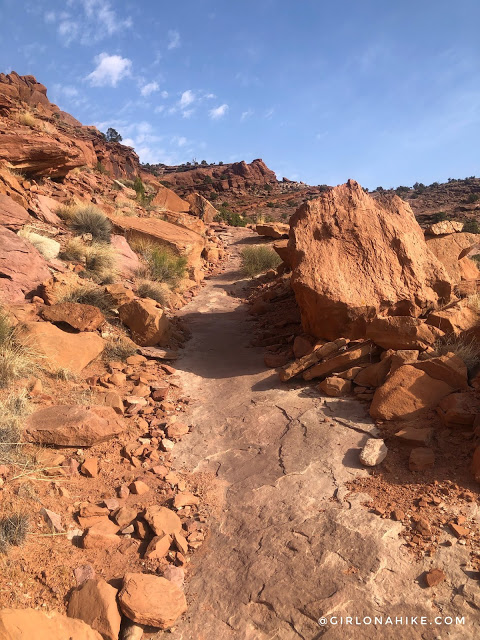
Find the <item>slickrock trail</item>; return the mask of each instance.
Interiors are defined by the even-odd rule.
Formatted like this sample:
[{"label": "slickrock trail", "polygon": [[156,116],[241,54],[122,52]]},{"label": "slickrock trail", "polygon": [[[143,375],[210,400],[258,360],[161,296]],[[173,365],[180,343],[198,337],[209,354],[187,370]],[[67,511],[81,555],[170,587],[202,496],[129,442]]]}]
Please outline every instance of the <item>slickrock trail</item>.
[{"label": "slickrock trail", "polygon": [[[220,504],[210,521],[211,535],[200,552],[193,556],[187,595],[190,604],[187,615],[171,634],[178,640],[236,639],[354,638],[474,638],[474,613],[458,596],[453,605],[451,589],[423,590],[417,580],[432,564],[431,558],[418,565],[401,546],[400,523],[381,519],[361,507],[365,497],[350,494],[344,483],[366,472],[358,467],[358,451],[375,428],[361,404],[349,399],[323,400],[299,384],[281,385],[275,373],[264,368],[260,349],[249,347],[252,331],[246,306],[230,294],[240,277],[238,251],[252,240],[248,231],[234,229],[226,272],[208,281],[202,292],[181,311],[193,335],[177,365],[185,389],[193,397],[191,419],[196,428],[175,449],[176,464],[190,470],[216,474]],[[426,616],[428,625],[328,625],[322,628],[317,621],[321,615],[385,617]],[[434,561],[447,562],[459,575],[459,584],[469,583],[460,567],[468,560],[464,549],[458,545],[453,548],[440,547]],[[465,626],[437,626],[432,623],[436,616],[465,615]],[[472,580],[464,589],[474,589]]]}]

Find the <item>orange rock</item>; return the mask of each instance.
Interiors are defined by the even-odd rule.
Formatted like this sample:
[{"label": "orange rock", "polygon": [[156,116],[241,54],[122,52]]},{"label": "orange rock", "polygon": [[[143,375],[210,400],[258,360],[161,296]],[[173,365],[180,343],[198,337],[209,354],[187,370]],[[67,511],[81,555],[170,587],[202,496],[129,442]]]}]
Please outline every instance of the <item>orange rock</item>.
[{"label": "orange rock", "polygon": [[191,206],[190,202],[183,200],[172,190],[160,184],[158,186],[158,190],[152,202],[152,204],[168,211],[177,212],[188,212]]},{"label": "orange rock", "polygon": [[181,531],[182,527],[181,521],[177,514],[168,508],[154,505],[155,506],[149,506],[145,511],[144,518],[156,535],[160,536],[165,534],[172,535]]},{"label": "orange rock", "polygon": [[376,314],[417,315],[442,301],[449,301],[451,294],[451,281],[445,269],[428,249],[421,229],[408,205],[395,195],[389,202],[374,199],[365,192],[357,182],[351,181],[329,190],[316,199],[305,203],[292,215],[289,248],[293,263],[292,286],[301,311],[303,328],[314,336],[332,339],[340,335],[352,338],[364,337],[366,322]]},{"label": "orange rock", "polygon": [[184,492],[179,492],[174,498],[174,502],[173,502],[175,509],[179,509],[186,506],[191,506],[199,504],[199,498],[190,492],[186,491]]},{"label": "orange rock", "polygon": [[218,212],[211,203],[198,193],[196,192],[189,194],[185,197],[185,201],[189,203],[190,207],[190,214],[197,216],[207,224],[212,223],[218,214]]},{"label": "orange rock", "polygon": [[444,266],[453,283],[458,283],[463,280],[476,280],[480,278],[480,272],[474,261],[467,257],[461,257],[462,252],[474,245],[478,242],[478,235],[470,233],[454,233],[452,234],[426,238],[427,246],[429,250],[433,253]]},{"label": "orange rock", "polygon": [[391,358],[389,357],[361,369],[359,373],[354,377],[355,384],[367,387],[379,387],[384,383],[390,370],[391,364]]},{"label": "orange rock", "polygon": [[43,308],[41,312],[42,317],[46,320],[53,323],[64,323],[79,331],[94,331],[105,321],[105,317],[97,307],[91,305],[72,302],[59,303]]},{"label": "orange rock", "polygon": [[467,368],[462,359],[453,353],[448,354],[414,362],[411,366],[427,373],[432,378],[443,381],[453,388],[453,390],[468,389],[468,385]]},{"label": "orange rock", "polygon": [[427,409],[435,408],[440,400],[452,392],[452,387],[440,380],[436,380],[424,372],[417,369],[411,365],[403,365],[392,374],[381,387],[376,389],[370,409],[370,415],[375,419],[389,420],[398,419],[403,420],[415,417]]},{"label": "orange rock", "polygon": [[392,317],[380,317],[376,318],[369,323],[366,328],[366,336],[376,344],[385,349],[402,350],[423,350],[432,345],[445,334],[435,327],[425,324],[425,321],[407,316],[394,316]]},{"label": "orange rock", "polygon": [[185,596],[182,590],[172,582],[164,578],[149,574],[143,574],[127,573],[124,578],[123,587],[118,597],[120,607],[124,615],[136,622],[143,625],[147,625],[162,629],[166,629],[174,625],[179,616],[183,614],[187,608]]},{"label": "orange rock", "polygon": [[446,579],[446,575],[442,570],[438,569],[433,569],[426,573],[425,578],[428,587],[432,587],[436,586],[442,582]]},{"label": "orange rock", "polygon": [[26,209],[15,201],[10,197],[0,193],[0,225],[3,226],[12,231],[17,231],[31,219]]},{"label": "orange rock", "polygon": [[410,453],[409,462],[409,467],[410,471],[421,471],[434,467],[435,457],[434,453],[431,449],[424,447],[413,448]]},{"label": "orange rock", "polygon": [[137,299],[123,305],[119,309],[119,316],[122,322],[131,329],[133,341],[142,346],[153,346],[158,344],[165,346],[168,340],[169,322],[163,309],[159,308],[153,300],[147,299]]},{"label": "orange rock", "polygon": [[9,640],[31,639],[40,640],[102,640],[102,636],[83,621],[66,617],[55,611],[47,612],[30,609],[1,609],[0,614],[0,640]]},{"label": "orange rock", "polygon": [[437,327],[448,335],[452,333],[455,337],[464,334],[468,334],[476,329],[479,321],[479,317],[477,313],[468,307],[466,302],[462,301],[444,310],[439,311],[435,311],[429,314],[426,320],[427,324]]},{"label": "orange rock", "polygon": [[100,577],[84,581],[81,586],[73,590],[68,604],[67,615],[71,618],[82,620],[100,633],[105,640],[117,640],[120,632],[121,616],[116,602],[117,590]]},{"label": "orange rock", "polygon": [[35,293],[41,283],[51,277],[45,260],[33,245],[7,228],[1,228],[0,239],[0,303],[5,302],[12,303],[24,301],[26,295]]},{"label": "orange rock", "polygon": [[378,352],[378,348],[369,341],[366,341],[359,345],[355,345],[336,356],[319,363],[308,369],[304,372],[303,377],[306,381],[319,377],[327,376],[332,373],[339,373],[351,368],[352,366],[372,359]]},{"label": "orange rock", "polygon": [[136,495],[142,495],[150,491],[150,489],[147,484],[142,481],[138,480],[129,485],[130,492]]},{"label": "orange rock", "polygon": [[318,389],[322,392],[331,397],[338,397],[346,395],[350,393],[352,388],[351,381],[339,377],[331,376],[333,377],[328,377],[324,380],[318,385]]},{"label": "orange rock", "polygon": [[144,558],[154,559],[158,559],[162,558],[166,556],[169,550],[171,545],[172,539],[169,535],[164,535],[162,536],[155,536],[150,542],[144,554]]},{"label": "orange rock", "polygon": [[81,473],[87,477],[94,478],[98,476],[98,459],[90,457],[91,458],[86,458],[80,468]]},{"label": "orange rock", "polygon": [[313,344],[307,337],[303,336],[296,336],[294,340],[293,347],[294,355],[296,359],[300,358],[312,352],[313,348]]},{"label": "orange rock", "polygon": [[275,239],[288,238],[289,236],[290,225],[278,222],[271,222],[273,223],[257,224],[255,230],[259,235],[264,236]]},{"label": "orange rock", "polygon": [[476,416],[480,411],[480,399],[473,393],[464,392],[462,393],[455,393],[447,396],[439,403],[437,411],[444,424],[449,427],[459,428],[466,427],[473,428]]}]

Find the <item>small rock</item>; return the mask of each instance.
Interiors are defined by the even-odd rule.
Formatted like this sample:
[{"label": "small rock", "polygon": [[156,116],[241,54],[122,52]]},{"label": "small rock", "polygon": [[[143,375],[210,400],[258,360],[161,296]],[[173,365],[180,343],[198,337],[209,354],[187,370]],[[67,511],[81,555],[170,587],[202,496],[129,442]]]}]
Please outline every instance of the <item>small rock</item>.
[{"label": "small rock", "polygon": [[454,534],[457,538],[467,537],[469,535],[470,531],[464,527],[461,526],[455,523],[450,523],[449,525],[452,530]]},{"label": "small rock", "polygon": [[127,485],[126,484],[122,484],[121,486],[117,488],[117,493],[119,498],[124,499],[125,499],[130,495],[130,491]]},{"label": "small rock", "polygon": [[63,532],[64,530],[61,520],[61,516],[58,514],[45,508],[41,508],[40,512],[48,526],[53,530],[57,532]]},{"label": "small rock", "polygon": [[352,384],[350,380],[334,376],[331,376],[322,381],[318,386],[318,389],[323,392],[327,395],[331,397],[338,397],[346,395],[351,392]]},{"label": "small rock", "polygon": [[167,554],[170,548],[172,540],[169,535],[165,535],[161,536],[155,536],[150,542],[145,552],[144,557],[151,559],[157,559],[164,558]]},{"label": "small rock", "polygon": [[432,569],[425,575],[425,579],[428,587],[432,587],[436,586],[442,582],[446,579],[446,575],[442,570],[438,569]]},{"label": "small rock", "polygon": [[85,581],[95,578],[95,570],[91,564],[86,564],[78,566],[74,570],[74,575],[77,585],[77,586],[81,586]]},{"label": "small rock", "polygon": [[130,492],[137,495],[142,495],[148,492],[150,489],[147,484],[142,481],[138,480],[133,482],[129,485]]},{"label": "small rock", "polygon": [[405,519],[405,512],[399,509],[394,509],[396,510],[392,511],[391,516],[393,520],[401,522],[402,521]]},{"label": "small rock", "polygon": [[409,467],[410,471],[423,471],[434,466],[435,458],[433,450],[429,448],[425,447],[419,447],[412,449],[409,459]]},{"label": "small rock", "polygon": [[187,506],[191,506],[199,504],[199,498],[195,496],[190,492],[180,492],[175,496],[174,501],[174,507],[177,509]]},{"label": "small rock", "polygon": [[128,525],[136,519],[137,515],[137,509],[128,506],[124,506],[119,509],[113,516],[114,521],[121,527]]},{"label": "small rock", "polygon": [[433,533],[432,532],[429,522],[424,518],[419,518],[416,522],[416,528],[419,533],[424,536],[429,536]]},{"label": "small rock", "polygon": [[98,476],[98,458],[86,458],[84,462],[80,468],[81,473],[87,477],[94,478]]},{"label": "small rock", "polygon": [[183,568],[175,566],[170,564],[166,568],[163,573],[163,577],[172,582],[181,589],[183,590],[184,584],[185,573]]},{"label": "small rock", "polygon": [[120,504],[116,498],[109,498],[104,500],[104,503],[106,507],[109,511],[114,511],[114,510],[119,508]]},{"label": "small rock", "polygon": [[163,438],[162,437],[161,444],[163,451],[167,452],[173,450],[174,446],[175,446],[173,441],[169,439],[165,438]]},{"label": "small rock", "polygon": [[375,466],[381,463],[387,457],[388,450],[383,440],[374,438],[369,438],[363,448],[360,454],[360,462],[366,466]]},{"label": "small rock", "polygon": [[100,633],[104,640],[117,640],[120,632],[121,616],[116,602],[117,590],[100,577],[87,580],[73,591],[70,598],[66,614],[70,617],[82,620],[88,624],[94,629]]}]

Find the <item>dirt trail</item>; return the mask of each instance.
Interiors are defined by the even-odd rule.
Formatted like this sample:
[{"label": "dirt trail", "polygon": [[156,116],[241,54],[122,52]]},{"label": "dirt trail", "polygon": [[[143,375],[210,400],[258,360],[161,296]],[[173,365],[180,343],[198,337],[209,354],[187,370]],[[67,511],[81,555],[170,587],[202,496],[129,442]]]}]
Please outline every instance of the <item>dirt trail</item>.
[{"label": "dirt trail", "polygon": [[[192,398],[191,422],[196,429],[175,448],[176,465],[195,471],[215,472],[221,506],[211,518],[211,536],[192,560],[187,595],[190,604],[188,613],[170,636],[184,640],[237,640],[340,638],[473,638],[476,613],[459,597],[445,584],[435,589],[422,589],[418,581],[424,570],[448,563],[467,593],[476,588],[460,568],[468,560],[464,547],[443,548],[432,558],[417,565],[407,554],[398,535],[401,524],[376,517],[361,506],[362,499],[358,494],[346,500],[346,482],[366,472],[358,466],[358,451],[374,427],[362,404],[353,400],[324,400],[300,384],[280,385],[275,374],[263,366],[263,350],[249,347],[253,327],[244,305],[230,294],[238,277],[238,251],[251,237],[246,230],[234,230],[226,272],[208,281],[200,294],[181,311],[193,335],[177,365],[184,389]],[[426,616],[428,625],[335,625],[319,626],[316,620],[321,616],[395,617]],[[466,615],[465,625],[438,626],[429,624],[436,616]]]}]

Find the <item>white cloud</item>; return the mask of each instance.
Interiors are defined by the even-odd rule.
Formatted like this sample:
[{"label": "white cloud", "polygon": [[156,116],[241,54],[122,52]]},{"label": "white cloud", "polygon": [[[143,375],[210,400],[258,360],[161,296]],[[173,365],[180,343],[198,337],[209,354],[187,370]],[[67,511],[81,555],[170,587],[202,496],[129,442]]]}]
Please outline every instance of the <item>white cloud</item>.
[{"label": "white cloud", "polygon": [[274,109],[272,108],[271,108],[266,111],[265,112],[264,117],[267,119],[271,119],[274,113]]},{"label": "white cloud", "polygon": [[158,83],[156,81],[152,81],[152,82],[145,84],[141,89],[141,95],[145,97],[149,96],[152,92],[158,91],[159,87]]},{"label": "white cloud", "polygon": [[77,40],[84,45],[89,45],[106,37],[110,37],[123,30],[132,27],[133,23],[130,17],[123,19],[119,17],[109,0],[66,0],[66,10],[59,13],[52,11],[45,13],[44,18],[48,23],[58,22],[57,30],[64,44],[68,46],[73,41]]},{"label": "white cloud", "polygon": [[184,119],[188,119],[193,115],[194,111],[194,109],[188,109],[190,110],[186,110],[182,111],[182,116]]},{"label": "white cloud", "polygon": [[132,63],[128,58],[124,58],[119,55],[109,55],[106,53],[102,53],[94,58],[98,66],[85,78],[90,82],[91,86],[107,86],[116,87],[119,81],[123,78],[130,75],[131,71]]},{"label": "white cloud", "polygon": [[192,90],[187,90],[182,93],[179,103],[179,106],[182,108],[186,107],[191,104],[195,101],[195,96]]},{"label": "white cloud", "polygon": [[165,99],[169,96],[168,92],[164,90],[164,91],[161,92],[161,97]]},{"label": "white cloud", "polygon": [[46,23],[51,23],[55,22],[56,18],[56,15],[54,11],[49,11],[44,14],[44,19]]},{"label": "white cloud", "polygon": [[162,113],[164,111],[165,107],[164,105],[160,105],[156,107],[155,106],[154,112],[157,113]]},{"label": "white cloud", "polygon": [[227,104],[223,104],[218,107],[212,109],[209,111],[209,115],[211,119],[219,119],[225,116],[229,108]]},{"label": "white cloud", "polygon": [[184,147],[188,142],[187,138],[183,136],[174,136],[172,139],[172,143],[176,144],[179,147]]},{"label": "white cloud", "polygon": [[242,121],[252,116],[254,112],[253,110],[249,108],[241,114],[241,119]]},{"label": "white cloud", "polygon": [[167,47],[169,51],[170,50],[177,48],[181,45],[181,41],[179,32],[176,30],[169,30],[168,33],[168,43]]},{"label": "white cloud", "polygon": [[79,93],[78,89],[72,86],[57,84],[53,85],[53,90],[57,93],[62,94],[70,99],[79,95]]}]

